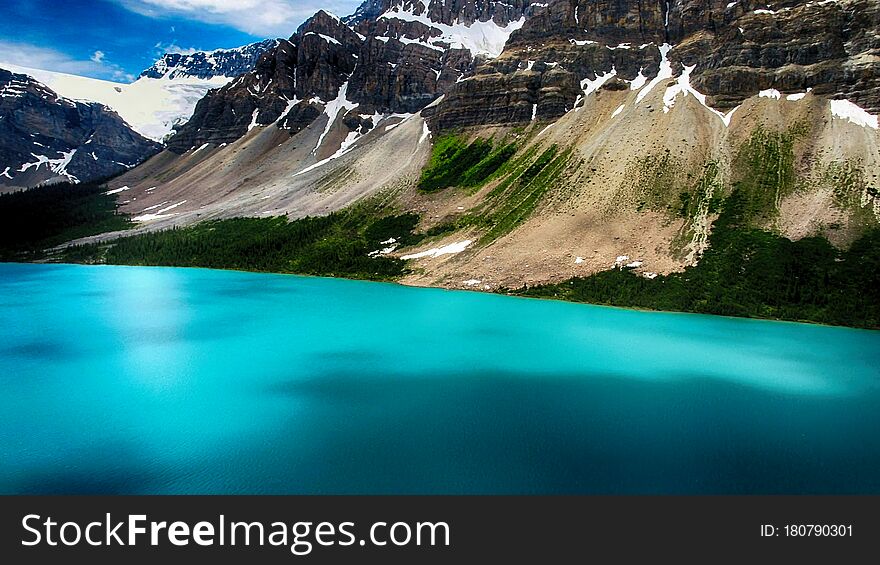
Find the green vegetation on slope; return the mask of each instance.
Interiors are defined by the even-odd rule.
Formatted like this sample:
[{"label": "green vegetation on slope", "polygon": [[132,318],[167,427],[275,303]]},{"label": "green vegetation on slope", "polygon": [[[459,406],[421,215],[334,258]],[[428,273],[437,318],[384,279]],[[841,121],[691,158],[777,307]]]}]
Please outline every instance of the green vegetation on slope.
[{"label": "green vegetation on slope", "polygon": [[874,212],[874,203],[880,196],[880,191],[869,184],[861,163],[857,160],[832,161],[823,167],[814,183],[821,187],[827,187],[832,190],[834,206],[847,213],[850,218],[850,224],[860,229],[877,225],[877,218]]},{"label": "green vegetation on slope", "polygon": [[648,209],[666,213],[670,216],[676,216],[681,207],[680,196],[683,185],[679,178],[685,168],[682,163],[672,157],[670,150],[666,149],[661,153],[645,156],[637,160],[628,172],[632,183],[632,189],[636,195],[637,202],[636,210],[641,211]]},{"label": "green vegetation on slope", "polygon": [[465,187],[479,187],[491,180],[500,179],[481,204],[455,220],[436,226],[424,234],[429,237],[448,233],[473,226],[484,231],[481,244],[486,244],[510,232],[528,218],[543,198],[558,180],[569,161],[571,150],[560,152],[555,145],[539,153],[539,146],[533,145],[515,157],[517,146],[512,143],[493,147],[492,142],[479,139],[468,145],[460,136],[449,135],[439,138],[434,146],[432,157],[422,175],[420,189],[428,191],[454,186]]},{"label": "green vegetation on slope", "polygon": [[110,231],[123,230],[133,226],[127,216],[117,212],[116,197],[105,194],[107,187],[98,183],[84,184],[58,183],[0,196],[0,260],[35,260],[44,256],[44,250],[69,240]]},{"label": "green vegetation on slope", "polygon": [[[731,165],[733,176],[731,189],[740,193],[747,221],[753,226],[766,225],[777,217],[779,200],[796,189],[794,143],[805,134],[804,125],[796,125],[785,131],[772,131],[759,126],[738,149]],[[648,209],[664,213],[670,218],[694,219],[703,212],[713,213],[717,211],[722,195],[721,171],[717,160],[706,161],[698,178],[688,172],[688,164],[673,157],[670,149],[660,153],[646,156],[633,163],[628,172],[638,211]]]},{"label": "green vegetation on slope", "polygon": [[334,276],[375,280],[391,280],[406,273],[406,262],[396,258],[381,256],[369,257],[372,252],[388,246],[379,242],[395,238],[401,245],[412,245],[423,237],[412,233],[419,219],[417,214],[382,216],[372,205],[363,204],[322,217],[310,217],[289,221],[285,217],[263,218],[242,218],[201,222],[194,226],[138,235],[117,240],[109,246],[93,245],[71,248],[64,253],[67,260],[82,262],[105,262],[111,264],[203,267]]},{"label": "green vegetation on slope", "polygon": [[795,126],[784,132],[769,131],[759,127],[740,148],[733,162],[733,169],[737,174],[733,183],[733,189],[740,193],[743,220],[753,225],[765,223],[775,218],[778,212],[778,203],[780,199],[793,191],[797,179],[794,168],[794,152],[793,148],[795,140],[803,134],[802,128]]},{"label": "green vegetation on slope", "polygon": [[489,193],[483,206],[466,216],[464,220],[467,224],[477,226],[485,230],[481,243],[488,243],[508,233],[527,219],[560,176],[568,162],[572,150],[562,152],[554,145],[544,151],[533,160],[534,148],[507,167],[507,177]]},{"label": "green vegetation on slope", "polygon": [[456,186],[465,187],[478,187],[488,180],[516,153],[516,145],[512,143],[495,147],[492,140],[478,139],[469,144],[459,135],[447,135],[438,139],[433,146],[431,159],[422,174],[419,185],[420,190],[430,192]]},{"label": "green vegetation on slope", "polygon": [[867,233],[846,252],[837,251],[823,238],[808,238],[794,242],[769,232],[749,227],[754,211],[752,195],[737,190],[724,201],[721,213],[713,228],[709,248],[696,266],[686,268],[684,272],[648,279],[627,270],[611,270],[557,284],[515,290],[515,295],[545,297],[610,305],[750,317],[774,318],[874,328],[880,328],[880,230],[875,229]]}]

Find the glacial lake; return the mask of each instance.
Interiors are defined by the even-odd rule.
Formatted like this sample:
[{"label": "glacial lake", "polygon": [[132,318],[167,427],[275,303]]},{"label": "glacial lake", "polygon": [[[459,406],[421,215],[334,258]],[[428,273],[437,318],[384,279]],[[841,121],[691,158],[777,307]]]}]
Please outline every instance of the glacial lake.
[{"label": "glacial lake", "polygon": [[602,493],[606,494],[681,493],[880,493],[880,332],[696,315],[645,312],[475,293],[330,279],[175,268],[0,264],[0,493]]}]

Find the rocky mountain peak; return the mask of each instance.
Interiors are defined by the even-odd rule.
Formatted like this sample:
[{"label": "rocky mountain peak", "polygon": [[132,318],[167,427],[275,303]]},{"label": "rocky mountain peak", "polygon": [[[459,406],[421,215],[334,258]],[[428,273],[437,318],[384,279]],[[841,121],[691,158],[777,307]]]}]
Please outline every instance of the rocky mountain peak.
[{"label": "rocky mountain peak", "polygon": [[295,35],[291,37],[291,41],[301,44],[315,39],[307,39],[314,36],[331,44],[339,46],[347,52],[357,52],[364,39],[350,27],[344,23],[336,16],[328,12],[321,10],[301,25]]},{"label": "rocky mountain peak", "polygon": [[278,46],[279,39],[267,39],[267,40],[232,49],[220,49],[208,52],[204,51],[198,51],[190,54],[172,53],[166,53],[149,68],[144,71],[138,76],[155,79],[196,78],[205,80],[217,77],[233,78],[251,70],[259,58],[266,52]]},{"label": "rocky mountain peak", "polygon": [[343,18],[343,22],[350,26],[354,26],[366,20],[374,20],[387,10],[388,4],[388,0],[365,0],[357,9],[353,14]]},{"label": "rocky mountain peak", "polygon": [[171,147],[180,152],[205,143],[223,143],[239,138],[255,126],[274,124],[295,134],[323,115],[331,122],[337,118],[336,109],[344,106],[349,125],[360,123],[353,117],[417,113],[445,93],[444,101],[425,112],[433,130],[556,119],[583,104],[587,97],[604,89],[639,89],[653,82],[679,78],[687,70],[687,87],[698,93],[707,107],[723,116],[757,92],[772,88],[786,93],[811,92],[833,98],[846,98],[873,112],[880,108],[876,31],[880,6],[870,0],[784,0],[767,3],[747,0],[516,0],[366,0],[351,17],[340,19],[322,10],[308,20],[288,42],[266,53],[253,71],[203,100],[191,121]]},{"label": "rocky mountain peak", "polygon": [[[281,42],[262,56],[251,71],[219,90],[208,94],[199,104],[192,118],[169,143],[170,149],[180,152],[208,143],[222,144],[235,140],[256,126],[274,125],[295,135],[324,113],[331,122],[336,116],[327,113],[339,105],[357,107],[357,115],[369,116],[415,113],[433,101],[471,71],[477,59],[499,55],[511,33],[523,25],[527,16],[542,5],[531,0],[500,2],[481,0],[368,0],[353,15],[341,19],[323,9],[303,23],[289,41]],[[351,115],[345,123],[361,129],[360,118]]]}]

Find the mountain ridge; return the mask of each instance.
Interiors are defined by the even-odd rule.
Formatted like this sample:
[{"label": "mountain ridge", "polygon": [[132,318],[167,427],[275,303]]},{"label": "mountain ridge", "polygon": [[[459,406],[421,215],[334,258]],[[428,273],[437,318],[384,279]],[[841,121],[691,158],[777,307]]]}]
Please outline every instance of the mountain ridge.
[{"label": "mountain ridge", "polygon": [[179,77],[184,78],[196,78],[206,80],[216,77],[234,78],[251,70],[262,53],[277,46],[280,39],[267,39],[266,40],[230,49],[221,48],[210,51],[196,51],[192,53],[166,53],[151,66],[140,73],[139,78],[167,79],[172,80]]}]

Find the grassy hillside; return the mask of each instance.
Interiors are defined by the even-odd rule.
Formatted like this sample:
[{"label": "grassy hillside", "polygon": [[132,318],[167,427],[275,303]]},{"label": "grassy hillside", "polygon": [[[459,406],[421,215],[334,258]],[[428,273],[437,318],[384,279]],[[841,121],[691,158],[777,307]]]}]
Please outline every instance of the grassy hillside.
[{"label": "grassy hillside", "polygon": [[419,189],[427,193],[451,187],[459,187],[474,188],[482,185],[496,175],[518,150],[515,143],[495,144],[493,140],[477,139],[469,144],[459,135],[447,135],[438,139],[432,149],[431,159],[422,174],[419,183]]}]

